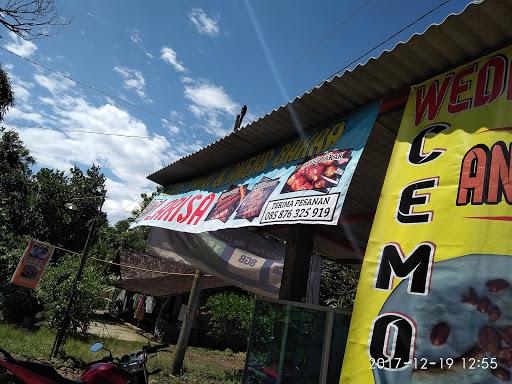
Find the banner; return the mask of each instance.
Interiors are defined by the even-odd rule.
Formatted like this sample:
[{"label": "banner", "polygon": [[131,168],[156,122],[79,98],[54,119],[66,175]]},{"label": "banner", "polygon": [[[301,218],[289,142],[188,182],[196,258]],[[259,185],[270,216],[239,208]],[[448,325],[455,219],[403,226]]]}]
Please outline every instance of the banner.
[{"label": "banner", "polygon": [[36,288],[53,253],[55,248],[48,244],[31,239],[11,279],[11,283],[21,286],[32,289]]},{"label": "banner", "polygon": [[336,225],[340,214],[348,187],[377,115],[380,105],[374,104],[351,115],[345,120],[326,128],[317,130],[305,137],[300,137],[277,148],[270,149],[237,164],[200,178],[166,188],[163,193],[154,198],[132,226],[149,225],[184,232],[196,233],[221,229],[263,225],[304,223]]},{"label": "banner", "polygon": [[[285,244],[276,240],[269,239],[245,229],[229,229],[209,233],[191,234],[157,228],[153,228],[150,233],[148,244],[148,249],[151,254],[172,259],[178,262],[191,264],[202,271],[210,274],[250,292],[263,296],[278,299],[281,282],[285,253]],[[307,303],[318,303],[321,266],[321,260],[317,255],[313,255],[309,274]]]},{"label": "banner", "polygon": [[510,47],[436,77],[412,88],[391,158],[365,257],[358,289],[341,379],[342,384],[473,383],[498,383],[511,380],[512,370],[512,169],[512,77],[510,71],[512,52]]}]

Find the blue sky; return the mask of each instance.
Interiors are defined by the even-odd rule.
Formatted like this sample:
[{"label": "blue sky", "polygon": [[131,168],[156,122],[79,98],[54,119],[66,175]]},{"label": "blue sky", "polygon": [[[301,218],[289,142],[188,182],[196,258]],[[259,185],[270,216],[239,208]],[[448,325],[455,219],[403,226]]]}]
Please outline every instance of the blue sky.
[{"label": "blue sky", "polygon": [[[242,104],[248,104],[249,112],[244,123],[263,115],[310,89],[366,51],[441,2],[437,1],[380,0],[326,0],[304,1],[291,0],[155,1],[150,2],[89,0],[85,1],[60,1],[56,3],[61,14],[72,18],[72,23],[61,28],[56,36],[26,42],[2,30],[0,45],[14,52],[164,117],[167,121],[48,72],[4,51],[0,51],[0,62],[12,78],[17,106],[6,115],[6,121],[31,127],[15,128],[36,158],[39,166],[67,169],[76,164],[85,169],[93,163],[99,164],[107,177],[108,199],[105,206],[112,223],[127,216],[137,205],[139,194],[156,188],[144,177],[171,162],[204,146],[229,132]],[[452,0],[425,19],[408,29],[370,56],[377,56],[381,51],[409,38],[414,32],[423,32],[430,24],[441,22],[449,13],[462,11],[469,0]],[[145,136],[151,139],[128,138],[80,133],[72,130],[83,130]]]}]

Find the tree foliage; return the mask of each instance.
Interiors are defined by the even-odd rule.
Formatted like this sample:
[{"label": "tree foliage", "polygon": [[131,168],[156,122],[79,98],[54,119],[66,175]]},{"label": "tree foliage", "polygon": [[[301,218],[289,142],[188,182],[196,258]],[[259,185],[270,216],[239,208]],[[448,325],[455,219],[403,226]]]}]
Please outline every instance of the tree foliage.
[{"label": "tree foliage", "polygon": [[9,77],[4,70],[0,68],[0,120],[3,120],[5,114],[10,107],[14,106],[14,96],[12,88]]},{"label": "tree foliage", "polygon": [[324,258],[322,268],[320,298],[321,303],[331,307],[351,310],[353,306],[360,272],[358,267],[346,264],[340,264]]},{"label": "tree foliage", "polygon": [[[77,255],[67,254],[62,258],[58,264],[53,266],[47,270],[40,284],[37,289],[37,296],[44,305],[45,316],[51,328],[56,329],[60,326],[67,306],[73,283],[79,264],[81,258]],[[81,333],[85,332],[91,320],[94,310],[100,308],[103,303],[101,295],[106,283],[106,275],[103,269],[92,263],[88,263],[85,268],[82,278],[78,285],[73,301],[70,319],[70,325],[68,334]]]},{"label": "tree foliage", "polygon": [[0,140],[0,241],[6,241],[6,235],[13,233],[22,233],[26,232],[28,223],[26,219],[27,208],[29,203],[30,185],[32,172],[31,167],[35,162],[33,158],[15,132],[9,131],[4,132]]},{"label": "tree foliage", "polygon": [[242,350],[246,345],[253,314],[255,302],[254,298],[251,296],[223,292],[209,297],[203,309],[204,313],[209,319],[209,325],[208,334],[218,340],[228,344],[239,346]]}]

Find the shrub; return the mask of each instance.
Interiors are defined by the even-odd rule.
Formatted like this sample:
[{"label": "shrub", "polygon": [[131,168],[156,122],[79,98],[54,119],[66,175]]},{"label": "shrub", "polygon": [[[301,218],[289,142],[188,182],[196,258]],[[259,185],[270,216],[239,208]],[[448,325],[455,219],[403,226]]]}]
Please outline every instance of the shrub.
[{"label": "shrub", "polygon": [[[49,266],[37,290],[37,295],[44,305],[44,310],[45,316],[51,327],[55,329],[59,328],[68,304],[69,297],[72,287],[80,262],[80,257],[77,255],[66,255],[60,259],[58,264]],[[85,334],[94,312],[103,304],[101,294],[105,285],[106,279],[102,270],[89,262],[84,269],[82,277],[74,296],[72,307],[70,325],[68,328],[68,335]]]},{"label": "shrub", "polygon": [[252,296],[243,295],[232,293],[219,293],[209,297],[203,309],[206,313],[209,319],[209,327],[207,334],[215,339],[219,342],[225,345],[231,345],[239,349],[245,348],[251,324],[255,301]]},{"label": "shrub", "polygon": [[360,271],[358,267],[346,264],[342,264],[324,258],[322,268],[320,294],[320,299],[321,303],[330,307],[351,310],[354,304],[357,287]]}]

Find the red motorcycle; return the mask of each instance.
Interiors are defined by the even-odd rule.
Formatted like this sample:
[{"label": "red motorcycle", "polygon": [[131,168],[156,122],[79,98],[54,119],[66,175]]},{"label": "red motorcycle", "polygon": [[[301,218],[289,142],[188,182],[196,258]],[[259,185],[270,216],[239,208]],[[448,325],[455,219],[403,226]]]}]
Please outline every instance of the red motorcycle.
[{"label": "red motorcycle", "polygon": [[149,372],[146,365],[148,357],[169,346],[165,344],[150,346],[145,346],[139,351],[125,355],[119,358],[113,356],[110,350],[104,348],[101,343],[94,343],[90,349],[93,352],[97,352],[103,349],[109,351],[109,356],[90,363],[80,379],[76,381],[64,378],[51,365],[38,362],[14,359],[7,351],[0,349],[0,354],[3,354],[3,359],[0,357],[0,384],[19,384],[23,383],[28,384],[147,384],[149,375],[158,374],[161,370],[159,369]]}]

